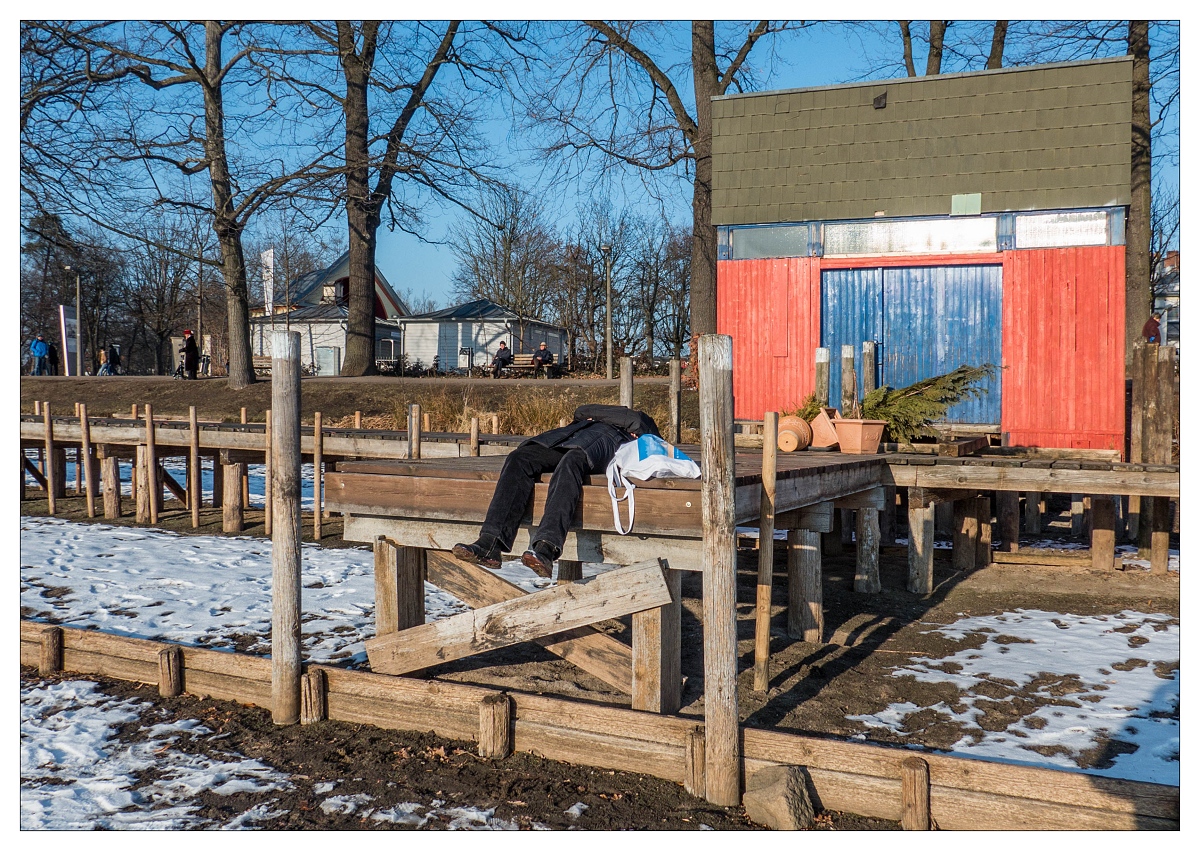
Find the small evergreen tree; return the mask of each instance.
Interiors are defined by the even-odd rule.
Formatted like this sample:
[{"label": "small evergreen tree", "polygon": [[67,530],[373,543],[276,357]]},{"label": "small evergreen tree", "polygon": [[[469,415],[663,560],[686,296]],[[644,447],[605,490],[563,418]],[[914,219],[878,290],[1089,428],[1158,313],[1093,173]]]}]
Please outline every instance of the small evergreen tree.
[{"label": "small evergreen tree", "polygon": [[975,385],[995,375],[996,367],[990,363],[980,366],[962,365],[949,373],[925,379],[903,388],[894,389],[885,385],[870,392],[862,401],[863,418],[887,421],[887,430],[892,440],[898,442],[908,442],[917,437],[934,435],[928,425],[944,416],[949,408],[969,398],[979,398],[988,391]]}]

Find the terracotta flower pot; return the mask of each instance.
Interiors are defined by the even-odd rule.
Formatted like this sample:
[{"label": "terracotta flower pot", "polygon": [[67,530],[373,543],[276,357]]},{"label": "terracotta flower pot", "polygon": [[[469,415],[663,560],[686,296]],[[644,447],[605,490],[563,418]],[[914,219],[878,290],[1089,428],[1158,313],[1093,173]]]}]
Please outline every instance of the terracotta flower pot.
[{"label": "terracotta flower pot", "polygon": [[780,451],[791,452],[805,449],[812,443],[813,430],[803,418],[796,416],[787,416],[779,419],[777,444]]},{"label": "terracotta flower pot", "polygon": [[838,445],[838,436],[832,423],[840,416],[836,409],[831,407],[823,407],[811,424],[812,432],[811,449],[832,449]]},{"label": "terracotta flower pot", "polygon": [[840,418],[833,421],[836,431],[841,452],[848,454],[877,454],[880,441],[887,422],[880,420],[846,419]]}]

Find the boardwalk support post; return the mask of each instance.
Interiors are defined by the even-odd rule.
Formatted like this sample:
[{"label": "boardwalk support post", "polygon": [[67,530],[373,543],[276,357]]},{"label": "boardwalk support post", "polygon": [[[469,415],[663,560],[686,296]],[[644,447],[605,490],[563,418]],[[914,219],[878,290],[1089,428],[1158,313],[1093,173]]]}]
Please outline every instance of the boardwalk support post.
[{"label": "boardwalk support post", "polygon": [[292,724],[300,720],[301,687],[300,619],[301,609],[300,561],[300,480],[301,458],[300,429],[300,333],[288,331],[275,331],[272,335],[272,392],[273,430],[270,497],[273,501],[272,568],[272,717],[275,724]]}]

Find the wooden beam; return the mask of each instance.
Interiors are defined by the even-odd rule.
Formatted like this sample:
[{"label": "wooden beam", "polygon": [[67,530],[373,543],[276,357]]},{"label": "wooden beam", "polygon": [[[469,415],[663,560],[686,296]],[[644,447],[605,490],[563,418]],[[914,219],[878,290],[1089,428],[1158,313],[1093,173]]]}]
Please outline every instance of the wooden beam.
[{"label": "wooden beam", "polygon": [[929,766],[927,762],[919,757],[910,757],[901,763],[902,796],[903,814],[901,818],[902,829],[927,831],[932,829],[932,822],[930,810],[930,787]]},{"label": "wooden beam", "polygon": [[22,463],[23,469],[29,473],[43,490],[48,490],[46,477],[39,471],[36,465],[26,457],[22,450]]},{"label": "wooden beam", "polygon": [[986,466],[967,464],[900,465],[886,464],[881,474],[883,483],[909,487],[981,490],[1038,491],[1057,493],[1114,493],[1179,498],[1179,472],[1136,471],[1123,468],[1104,470]]},{"label": "wooden beam", "polygon": [[787,530],[800,529],[824,533],[833,532],[835,515],[832,502],[825,502],[790,511],[776,515],[776,528],[780,530]]},{"label": "wooden beam", "polygon": [[778,412],[769,411],[764,414],[762,469],[762,496],[760,506],[758,571],[756,591],[755,639],[753,686],[755,691],[766,692],[769,682],[770,629],[774,564],[775,496],[778,424]]},{"label": "wooden beam", "polygon": [[175,478],[160,464],[158,468],[158,474],[162,482],[175,498],[185,505],[187,504],[187,490],[179,484]]},{"label": "wooden beam", "polygon": [[557,585],[536,593],[368,640],[365,644],[372,669],[380,673],[401,674],[588,625],[603,620],[672,603],[671,594],[659,562],[653,561],[618,569],[569,585]]},{"label": "wooden beam", "polygon": [[[1056,567],[1071,567],[1084,568],[1093,565],[1093,554],[1087,551],[1059,551],[1037,548],[1029,548],[1012,552],[994,551],[991,562],[996,565],[1036,565]],[[1115,559],[1111,557],[1104,569],[1112,569]]]},{"label": "wooden beam", "polygon": [[682,687],[681,662],[681,572],[666,569],[664,574],[672,600],[665,605],[632,614],[632,662],[633,666],[632,691],[632,708],[657,713],[674,713],[680,708]]},{"label": "wooden beam", "polygon": [[426,569],[425,549],[410,547],[397,547],[381,536],[376,540],[374,548],[374,568],[376,613],[375,622],[376,635],[384,635],[411,628],[425,623],[424,588]]},{"label": "wooden beam", "polygon": [[886,508],[886,499],[883,487],[873,487],[873,488],[833,500],[834,507],[841,509],[851,509],[855,510],[868,509],[878,512]]},{"label": "wooden beam", "polygon": [[990,446],[990,440],[985,434],[980,436],[968,437],[939,442],[937,446],[937,455],[944,457],[963,457],[972,455]]},{"label": "wooden beam", "polygon": [[[632,693],[632,654],[629,646],[589,625],[560,634],[534,640],[544,648],[626,694]],[[524,596],[527,592],[485,568],[458,561],[447,553],[434,550],[426,550],[427,581],[476,609]]]}]

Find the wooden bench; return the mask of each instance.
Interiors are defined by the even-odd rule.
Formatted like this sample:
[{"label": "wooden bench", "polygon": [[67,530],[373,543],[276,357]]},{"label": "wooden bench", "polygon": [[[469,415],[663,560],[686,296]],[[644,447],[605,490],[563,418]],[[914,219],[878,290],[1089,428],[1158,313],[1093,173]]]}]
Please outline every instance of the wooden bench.
[{"label": "wooden bench", "polygon": [[[534,362],[534,353],[526,354],[514,354],[512,362],[505,367],[505,370],[514,370],[532,373],[536,376],[539,367]],[[550,378],[558,377],[559,373],[559,365],[553,362],[546,366],[546,376]]]},{"label": "wooden bench", "polygon": [[269,375],[271,371],[272,361],[272,356],[257,356],[252,356],[252,364],[254,371],[257,375]]}]

